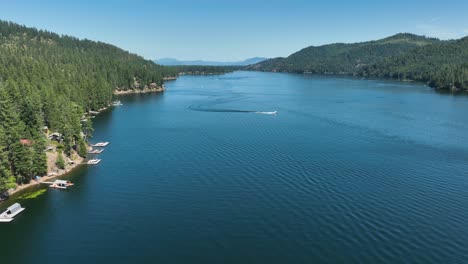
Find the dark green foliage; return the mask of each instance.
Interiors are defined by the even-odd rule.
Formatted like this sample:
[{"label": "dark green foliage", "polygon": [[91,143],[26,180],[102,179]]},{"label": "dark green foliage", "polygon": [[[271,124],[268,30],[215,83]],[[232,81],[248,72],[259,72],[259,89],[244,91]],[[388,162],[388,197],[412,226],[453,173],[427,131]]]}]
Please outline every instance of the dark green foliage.
[{"label": "dark green foliage", "polygon": [[63,154],[62,151],[58,151],[57,154],[56,164],[59,169],[65,169],[65,163],[63,158]]},{"label": "dark green foliage", "polygon": [[171,74],[167,74],[171,76],[175,76],[178,74],[183,74],[204,75],[219,74],[223,74],[242,69],[244,67],[238,66],[211,66],[201,65],[199,66],[195,65],[183,65],[179,66],[165,66]]},{"label": "dark green foliage", "polygon": [[10,164],[8,157],[8,151],[6,147],[7,143],[6,142],[6,137],[3,129],[1,125],[0,128],[0,192],[6,190],[15,186],[15,177],[13,177],[13,175],[11,171]]},{"label": "dark green foliage", "polygon": [[358,71],[362,67],[379,61],[383,58],[398,55],[428,44],[437,43],[439,40],[408,34],[398,34],[391,37],[375,41],[348,44],[340,43],[320,46],[316,47],[312,46],[301,50],[293,54],[286,58],[277,58],[264,61],[254,65],[248,66],[247,69],[255,70],[284,72],[303,73],[328,74],[352,74]]},{"label": "dark green foliage", "polygon": [[82,139],[81,138],[78,142],[77,147],[77,151],[78,155],[79,155],[84,158],[85,156],[86,158],[87,152],[87,148],[84,140]]},{"label": "dark green foliage", "polygon": [[468,89],[468,36],[459,40],[453,41],[446,41],[417,49],[395,57],[387,58],[375,64],[363,68],[360,73],[362,76],[394,78],[404,80],[412,80],[428,82],[430,86],[442,89],[455,91]]}]

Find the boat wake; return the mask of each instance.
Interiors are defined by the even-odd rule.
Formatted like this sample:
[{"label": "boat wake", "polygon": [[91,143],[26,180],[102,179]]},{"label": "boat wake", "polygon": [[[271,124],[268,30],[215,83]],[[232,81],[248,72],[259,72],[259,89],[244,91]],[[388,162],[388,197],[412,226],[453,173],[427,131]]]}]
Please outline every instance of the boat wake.
[{"label": "boat wake", "polygon": [[277,111],[261,111],[247,110],[231,109],[227,109],[207,108],[203,108],[190,106],[189,109],[190,109],[194,111],[209,112],[228,113],[251,113],[269,115],[276,115],[277,113]]},{"label": "boat wake", "polygon": [[259,111],[261,112],[254,112],[257,114],[271,115],[275,115],[279,112],[275,111],[267,112],[263,111],[265,112]]},{"label": "boat wake", "polygon": [[269,111],[247,110],[234,109],[224,108],[215,108],[215,106],[222,104],[229,103],[243,99],[245,97],[241,96],[237,95],[238,96],[225,97],[221,98],[217,98],[213,101],[200,104],[196,105],[191,105],[187,108],[194,111],[208,112],[227,113],[251,113],[269,115],[276,115],[278,111]]},{"label": "boat wake", "polygon": [[257,111],[246,110],[228,109],[223,109],[207,108],[203,108],[190,106],[189,109],[194,110],[192,111],[210,112],[217,112],[234,113],[256,113]]}]

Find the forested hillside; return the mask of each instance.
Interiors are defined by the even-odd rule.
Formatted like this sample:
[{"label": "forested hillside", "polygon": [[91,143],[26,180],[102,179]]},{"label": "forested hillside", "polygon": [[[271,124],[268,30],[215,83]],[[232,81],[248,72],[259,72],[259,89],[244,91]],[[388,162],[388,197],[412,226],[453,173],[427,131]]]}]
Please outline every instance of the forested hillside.
[{"label": "forested hillside", "polygon": [[285,58],[275,58],[247,67],[248,70],[319,74],[336,74],[359,75],[365,77],[379,77],[406,80],[425,81],[432,87],[454,91],[468,90],[468,37],[454,41],[442,41],[406,33],[402,33],[381,40],[348,44],[339,43],[315,47],[308,47]]},{"label": "forested hillside", "polygon": [[394,78],[404,80],[412,80],[428,82],[430,86],[442,89],[455,91],[468,89],[468,36],[459,40],[453,41],[448,41],[426,46],[406,53],[401,55],[384,59],[377,63],[362,68],[360,75],[368,77],[377,77]]},{"label": "forested hillside", "polygon": [[68,155],[73,151],[85,156],[86,152],[83,135],[91,131],[89,118],[84,123],[84,115],[90,110],[95,110],[108,106],[112,99],[113,89],[141,89],[150,84],[162,86],[163,76],[174,74],[173,70],[165,68],[152,62],[108,44],[66,36],[62,36],[49,32],[23,26],[9,22],[0,21],[0,191],[13,187],[17,183],[27,182],[35,175],[43,175],[47,169],[45,149],[47,144],[43,126],[47,126],[48,131],[60,133],[63,137],[58,148]]},{"label": "forested hillside", "polygon": [[312,46],[301,50],[293,54],[286,58],[278,58],[261,62],[248,68],[254,70],[288,72],[301,73],[332,74],[352,74],[359,70],[363,66],[375,63],[383,58],[399,55],[422,46],[438,42],[438,40],[409,34],[399,34],[380,40],[349,44],[339,43],[320,46],[316,47]]},{"label": "forested hillside", "polygon": [[242,66],[218,66],[198,65],[182,65],[178,66],[166,66],[167,68],[171,70],[173,74],[171,75],[178,74],[185,75],[183,74],[192,75],[198,75],[223,74],[242,69]]}]

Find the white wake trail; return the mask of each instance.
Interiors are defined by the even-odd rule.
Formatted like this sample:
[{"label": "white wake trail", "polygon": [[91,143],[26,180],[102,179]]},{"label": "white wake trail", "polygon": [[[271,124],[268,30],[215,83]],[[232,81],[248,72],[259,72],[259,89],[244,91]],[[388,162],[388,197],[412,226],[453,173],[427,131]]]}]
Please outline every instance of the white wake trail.
[{"label": "white wake trail", "polygon": [[271,115],[275,115],[279,112],[275,111],[267,112],[268,111],[259,111],[254,113],[259,114]]}]

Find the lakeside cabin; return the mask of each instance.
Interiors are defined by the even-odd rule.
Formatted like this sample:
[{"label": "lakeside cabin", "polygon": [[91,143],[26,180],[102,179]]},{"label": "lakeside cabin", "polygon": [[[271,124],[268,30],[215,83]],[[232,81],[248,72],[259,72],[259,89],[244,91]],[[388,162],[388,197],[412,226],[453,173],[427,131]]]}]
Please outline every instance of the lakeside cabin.
[{"label": "lakeside cabin", "polygon": [[55,132],[51,134],[47,137],[49,140],[53,140],[55,141],[60,142],[64,139],[63,138],[62,134],[58,133],[59,132]]},{"label": "lakeside cabin", "polygon": [[8,209],[1,214],[0,215],[0,222],[10,222],[15,219],[13,218],[20,213],[26,209],[22,207],[21,206],[19,203],[16,203],[14,204],[7,208]]}]

